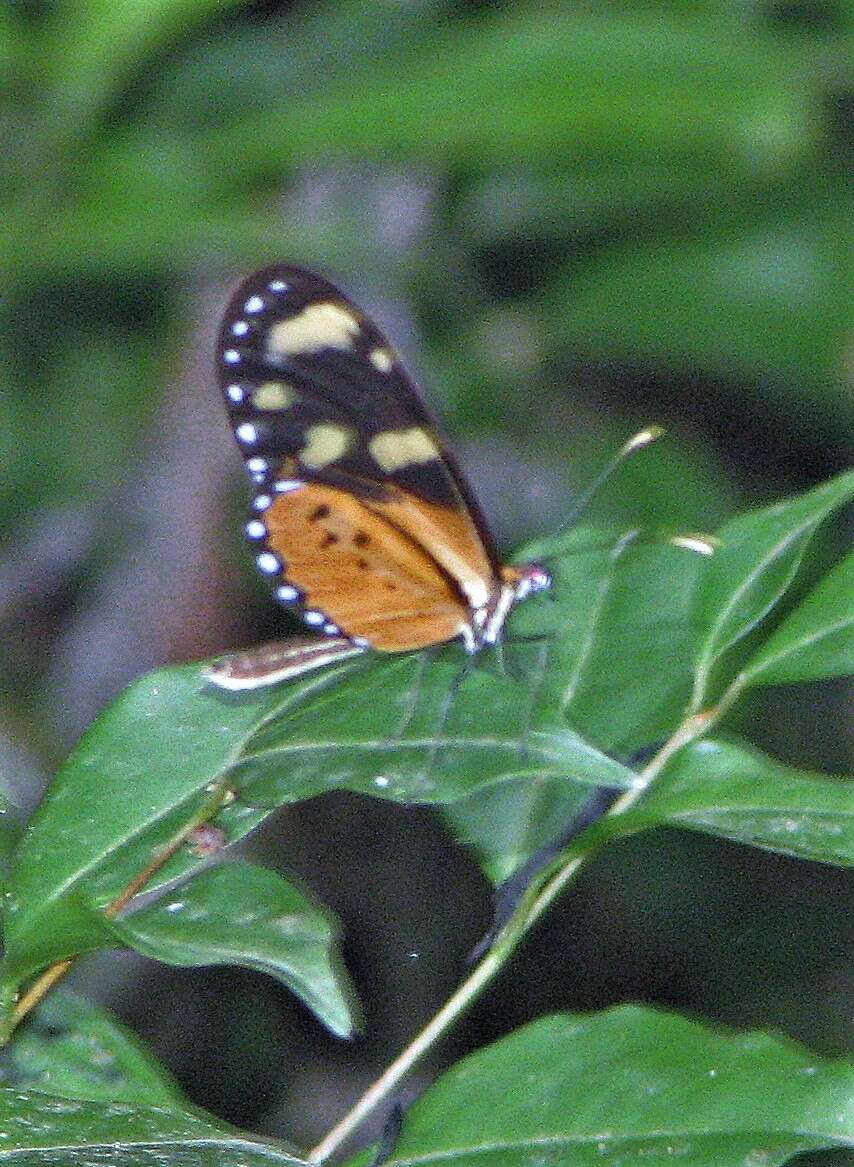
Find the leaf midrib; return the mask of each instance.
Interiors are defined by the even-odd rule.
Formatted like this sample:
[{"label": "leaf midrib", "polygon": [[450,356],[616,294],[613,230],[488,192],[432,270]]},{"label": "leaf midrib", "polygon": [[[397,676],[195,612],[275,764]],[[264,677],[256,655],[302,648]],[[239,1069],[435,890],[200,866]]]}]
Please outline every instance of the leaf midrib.
[{"label": "leaf midrib", "polygon": [[754,666],[746,669],[743,674],[745,680],[754,679],[780,661],[815,644],[822,639],[844,630],[849,627],[854,627],[854,614],[829,625],[824,626],[813,633],[807,635],[775,653],[768,656],[758,658]]}]

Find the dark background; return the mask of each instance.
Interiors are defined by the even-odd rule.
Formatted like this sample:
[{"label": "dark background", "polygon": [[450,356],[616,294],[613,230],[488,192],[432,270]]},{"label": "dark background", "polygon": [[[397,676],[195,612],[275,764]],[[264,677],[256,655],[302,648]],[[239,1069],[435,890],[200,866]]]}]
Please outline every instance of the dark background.
[{"label": "dark background", "polygon": [[[0,108],[7,126],[0,263],[0,766],[23,817],[76,737],[103,704],[141,671],[280,635],[286,629],[240,542],[247,490],[212,375],[212,338],[231,285],[254,268],[281,259],[330,273],[388,330],[440,411],[504,547],[550,529],[623,438],[651,420],[667,425],[670,437],[619,473],[595,505],[592,518],[712,531],[728,514],[816,484],[847,464],[852,438],[852,2],[501,4],[435,2],[215,3],[209,0],[7,3],[0,20],[9,80]],[[123,954],[88,962],[76,978],[146,1035],[196,1100],[236,1122],[309,1141],[439,1005],[489,918],[489,888],[426,811],[331,795],[281,815],[250,847],[257,858],[298,871],[343,918],[348,962],[367,1002],[368,1036],[351,1046],[335,1042],[273,982],[245,972],[168,972]],[[730,1024],[778,1028],[826,1053],[842,1052],[851,1035],[851,879],[843,873],[680,832],[662,832],[616,846],[586,873],[444,1052],[445,1058],[545,1011],[641,998]],[[840,683],[772,690],[739,712],[737,728],[782,760],[829,773],[848,768],[850,713]],[[807,570],[814,578],[838,551],[840,531],[824,534]]]}]

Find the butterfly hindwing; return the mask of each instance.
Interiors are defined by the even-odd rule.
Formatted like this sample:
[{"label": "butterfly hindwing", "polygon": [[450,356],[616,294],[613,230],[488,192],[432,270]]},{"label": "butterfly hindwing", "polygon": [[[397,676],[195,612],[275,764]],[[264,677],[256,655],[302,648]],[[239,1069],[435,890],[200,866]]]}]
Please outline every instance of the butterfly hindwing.
[{"label": "butterfly hindwing", "polygon": [[268,546],[287,548],[287,586],[295,586],[309,604],[302,617],[331,636],[343,631],[353,639],[389,651],[426,646],[458,636],[467,615],[455,586],[426,549],[385,518],[385,512],[368,506],[354,494],[318,482],[276,499],[265,517],[268,530]]}]

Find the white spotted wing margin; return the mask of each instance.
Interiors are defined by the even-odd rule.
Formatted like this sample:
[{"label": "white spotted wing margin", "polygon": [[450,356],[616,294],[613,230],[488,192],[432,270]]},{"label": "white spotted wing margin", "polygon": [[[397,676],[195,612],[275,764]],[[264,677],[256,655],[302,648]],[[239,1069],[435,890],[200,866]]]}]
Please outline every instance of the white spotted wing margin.
[{"label": "white spotted wing margin", "polygon": [[232,427],[253,484],[270,486],[280,478],[345,485],[354,491],[381,492],[385,483],[395,483],[436,504],[467,509],[492,560],[500,562],[482,514],[441,430],[387,338],[372,320],[336,286],[317,273],[279,263],[255,273],[239,284],[224,313],[217,343],[217,371]]}]

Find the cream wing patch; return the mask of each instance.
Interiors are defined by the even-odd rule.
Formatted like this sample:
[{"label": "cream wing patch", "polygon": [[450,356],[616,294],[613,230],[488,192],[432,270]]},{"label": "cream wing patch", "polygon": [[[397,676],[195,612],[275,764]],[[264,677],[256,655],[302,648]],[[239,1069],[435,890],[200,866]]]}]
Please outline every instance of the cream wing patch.
[{"label": "cream wing patch", "polygon": [[372,350],[368,355],[370,361],[379,372],[383,373],[387,373],[392,369],[394,362],[393,354],[386,348],[379,347]]},{"label": "cream wing patch", "polygon": [[426,463],[441,457],[440,451],[432,437],[422,427],[412,427],[405,430],[384,432],[375,436],[369,443],[370,453],[379,467],[387,473],[392,473],[407,466]]},{"label": "cream wing patch", "polygon": [[298,399],[298,395],[294,387],[285,382],[269,381],[260,385],[252,392],[252,403],[255,408],[266,411],[274,411],[286,409]]},{"label": "cream wing patch", "polygon": [[360,324],[355,315],[345,307],[330,301],[309,305],[300,313],[271,327],[267,339],[268,351],[274,356],[291,356],[309,354],[328,348],[347,350],[352,348],[354,338],[360,333]]},{"label": "cream wing patch", "polygon": [[332,423],[319,423],[309,427],[305,434],[305,444],[299,455],[299,461],[305,466],[311,469],[320,469],[337,461],[350,449],[355,440],[356,434],[348,427]]}]

